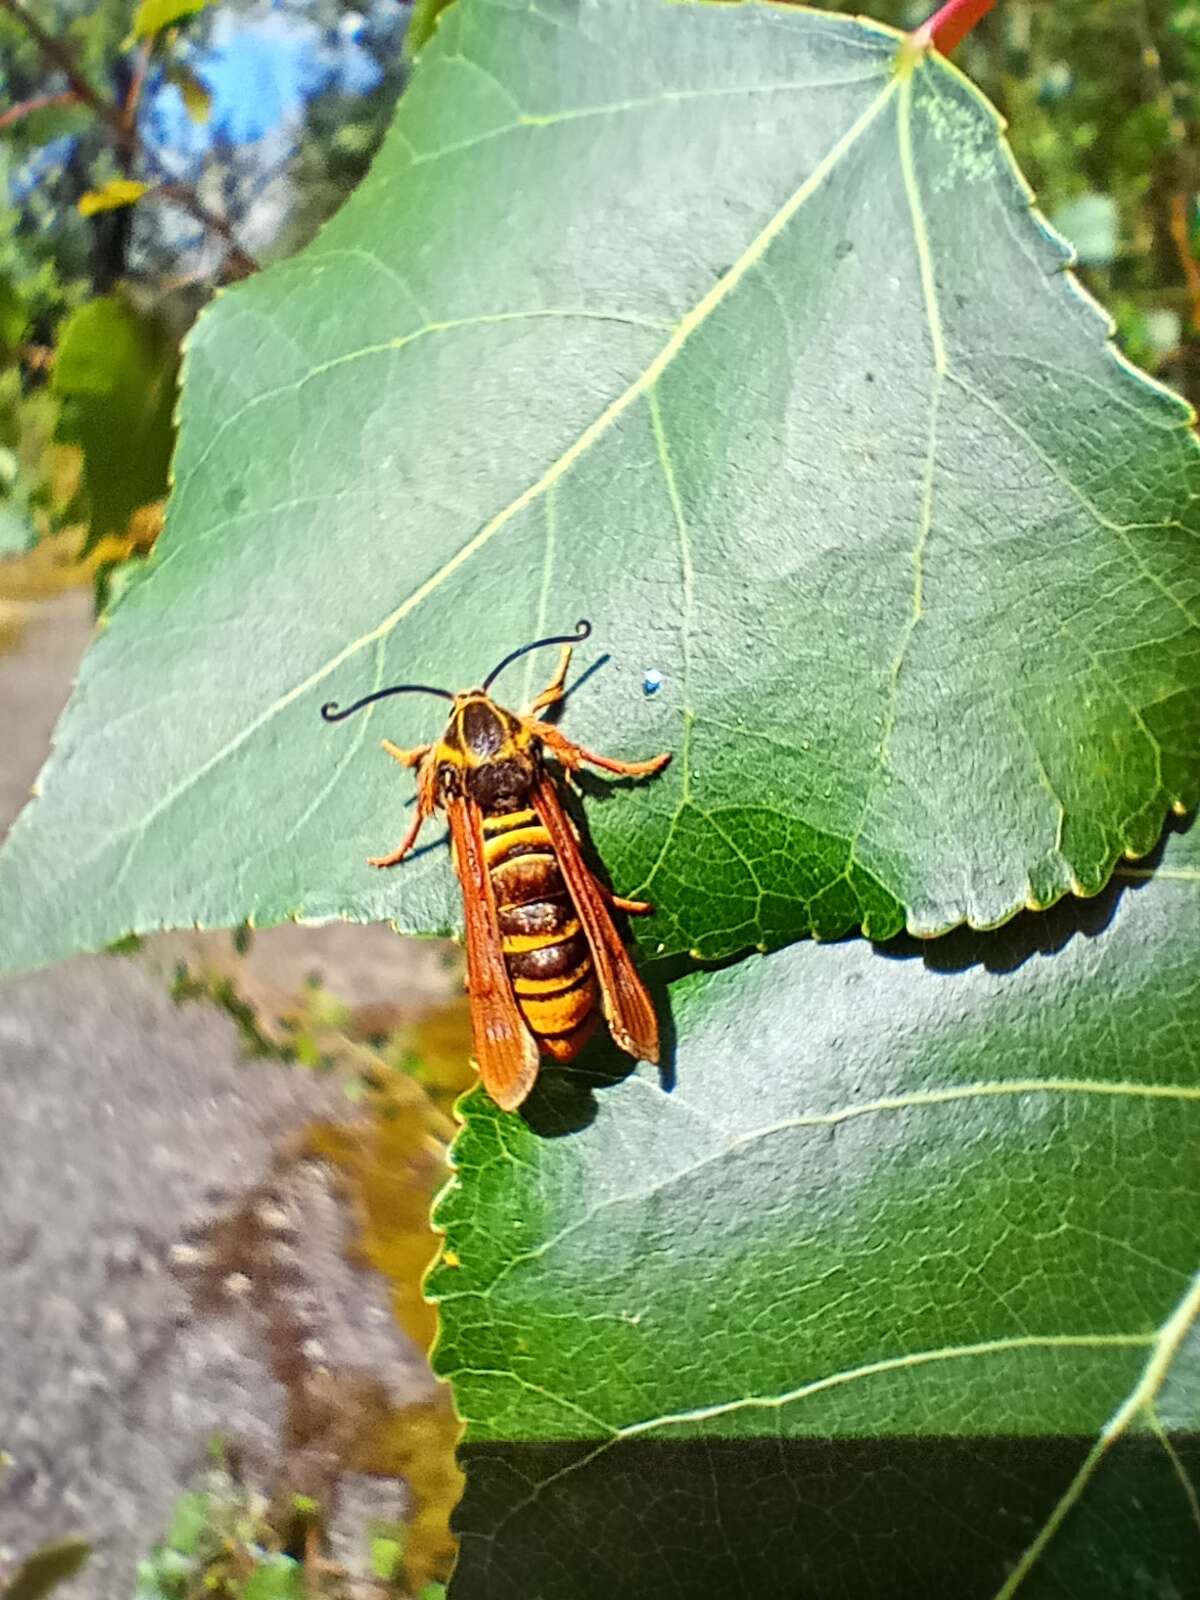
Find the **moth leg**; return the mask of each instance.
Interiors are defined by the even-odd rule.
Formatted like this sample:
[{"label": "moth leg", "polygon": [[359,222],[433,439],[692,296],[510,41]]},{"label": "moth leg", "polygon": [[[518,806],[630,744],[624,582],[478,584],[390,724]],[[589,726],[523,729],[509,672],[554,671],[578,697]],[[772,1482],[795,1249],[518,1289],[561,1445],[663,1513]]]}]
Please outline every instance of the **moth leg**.
[{"label": "moth leg", "polygon": [[600,887],[609,905],[617,910],[629,915],[646,915],[654,912],[654,906],[647,902],[631,900],[608,891],[602,883]]},{"label": "moth leg", "polygon": [[368,858],[368,864],[377,868],[387,868],[398,864],[412,848],[429,813],[423,806],[419,806],[409,829],[398,847],[388,855]]},{"label": "moth leg", "polygon": [[399,747],[386,738],[381,741],[382,748],[396,761],[404,767],[409,768],[418,766],[431,749],[431,745],[421,746],[406,750]]},{"label": "moth leg", "polygon": [[[436,764],[431,760],[423,764],[419,777],[416,813],[409,829],[398,847],[388,855],[368,858],[368,864],[378,868],[386,868],[398,864],[414,845],[424,823],[434,811],[436,799]],[[398,757],[410,757],[415,752],[398,752]],[[404,764],[412,764],[406,760]]]},{"label": "moth leg", "polygon": [[531,704],[525,715],[532,718],[556,704],[563,698],[565,681],[568,673],[572,655],[572,645],[566,645],[563,649],[555,674],[550,682],[539,694]]},{"label": "moth leg", "polygon": [[537,731],[538,738],[559,760],[569,770],[575,770],[585,763],[621,776],[636,777],[650,775],[657,772],[671,760],[670,751],[643,762],[624,762],[592,752],[568,739],[557,729],[551,726],[539,724]]}]

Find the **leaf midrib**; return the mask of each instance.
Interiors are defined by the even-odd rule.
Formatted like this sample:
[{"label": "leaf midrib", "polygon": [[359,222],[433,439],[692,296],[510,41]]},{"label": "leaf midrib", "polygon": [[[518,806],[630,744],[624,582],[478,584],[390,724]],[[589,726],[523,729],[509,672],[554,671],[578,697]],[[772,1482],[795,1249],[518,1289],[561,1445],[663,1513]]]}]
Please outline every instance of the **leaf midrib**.
[{"label": "leaf midrib", "polygon": [[[1155,1421],[1154,1406],[1181,1347],[1200,1317],[1200,1272],[1196,1273],[1167,1318],[1155,1329],[1130,1333],[1020,1334],[971,1344],[940,1347],[887,1357],[825,1375],[780,1395],[749,1396],[613,1427],[564,1398],[561,1403],[608,1430],[592,1450],[532,1487],[523,1499],[510,1505],[491,1535],[497,1540],[506,1525],[537,1500],[545,1490],[591,1465],[616,1445],[645,1436],[655,1436],[667,1428],[703,1422],[750,1409],[775,1410],[869,1378],[930,1365],[1033,1350],[1093,1350],[1146,1349],[1149,1353],[1137,1382],[1108,1419],[1066,1489],[1057,1500],[993,1599],[1010,1600],[1040,1559],[1067,1516],[1082,1497],[1106,1454],[1129,1430],[1141,1415]],[[498,1371],[493,1375],[513,1381],[555,1401],[558,1397],[510,1372]]]}]

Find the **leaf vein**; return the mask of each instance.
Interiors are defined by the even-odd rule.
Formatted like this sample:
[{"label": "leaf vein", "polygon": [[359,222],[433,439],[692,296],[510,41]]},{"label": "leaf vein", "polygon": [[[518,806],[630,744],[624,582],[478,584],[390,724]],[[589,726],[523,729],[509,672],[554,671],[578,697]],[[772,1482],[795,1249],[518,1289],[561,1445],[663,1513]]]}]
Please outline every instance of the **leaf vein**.
[{"label": "leaf vein", "polygon": [[680,555],[682,602],[680,621],[683,731],[681,754],[681,805],[690,798],[691,769],[691,737],[695,719],[691,698],[691,640],[695,595],[694,575],[689,531],[675,474],[662,416],[657,387],[649,391],[648,402],[657,452],[676,526]]},{"label": "leaf vein", "polygon": [[1193,1519],[1200,1531],[1200,1497],[1184,1463],[1175,1448],[1159,1416],[1156,1406],[1152,1404],[1146,1408],[1148,1424],[1167,1456],[1183,1491]]},{"label": "leaf vein", "polygon": [[852,1104],[824,1112],[803,1112],[725,1139],[720,1145],[688,1165],[655,1180],[650,1186],[610,1197],[598,1203],[530,1250],[511,1255],[485,1289],[444,1296],[444,1300],[489,1293],[518,1266],[541,1259],[570,1237],[591,1225],[601,1214],[619,1205],[642,1205],[707,1168],[767,1138],[807,1128],[836,1127],[864,1117],[916,1110],[984,1098],[1035,1095],[1078,1095],[1138,1099],[1162,1099],[1200,1103],[1200,1086],[1062,1078],[1034,1078],[947,1086],[940,1089],[919,1090]]},{"label": "leaf vein", "polygon": [[411,167],[428,164],[508,135],[522,128],[545,128],[567,123],[684,103],[762,94],[791,93],[809,94],[824,89],[843,88],[879,80],[890,67],[890,62],[878,64],[870,71],[834,79],[802,80],[763,84],[741,84],[709,89],[666,89],[654,95],[548,113],[523,113],[514,121],[487,130],[479,134],[413,155]]},{"label": "leaf vein", "polygon": [[1041,1556],[1070,1512],[1081,1498],[1105,1454],[1129,1429],[1140,1414],[1150,1413],[1181,1345],[1200,1314],[1200,1272],[1191,1281],[1189,1289],[1154,1338],[1149,1357],[1137,1384],[1105,1424],[1077,1472],[1005,1582],[997,1592],[995,1600],[1010,1600]]},{"label": "leaf vein", "polygon": [[1130,539],[1130,532],[1145,524],[1121,524],[1107,517],[1085,492],[1074,484],[1058,464],[1024,427],[1008,414],[1001,405],[955,372],[948,370],[947,379],[989,410],[1034,453],[1076,500],[1092,517],[1096,524],[1115,534],[1120,539],[1141,575],[1157,589],[1182,615],[1192,630],[1200,629],[1200,620],[1145,560]]},{"label": "leaf vein", "polygon": [[866,785],[859,818],[849,842],[847,869],[859,860],[858,848],[880,777],[888,769],[890,741],[898,715],[901,673],[915,632],[924,615],[924,562],[933,520],[934,488],[941,397],[947,370],[947,358],[931,250],[912,150],[912,77],[903,82],[897,126],[900,171],[909,208],[934,370],[930,388],[927,436],[917,531],[912,553],[912,593],[910,614],[903,626],[890,669],[887,702],[876,760]]},{"label": "leaf vein", "polygon": [[311,367],[299,377],[256,394],[224,418],[180,485],[181,491],[191,482],[227,432],[242,422],[248,413],[283,396],[297,393],[315,378],[372,356],[395,353],[431,335],[513,322],[552,319],[609,322],[663,332],[671,328],[669,323],[624,312],[575,308],[533,308],[524,310],[491,313],[461,318],[426,322],[423,326],[388,340],[349,351]]},{"label": "leaf vein", "polygon": [[778,1409],[833,1389],[887,1373],[911,1370],[936,1363],[1037,1349],[1096,1349],[1143,1348],[1152,1342],[1153,1334],[1098,1334],[1086,1335],[1022,1335],[965,1345],[915,1352],[903,1356],[887,1357],[813,1380],[781,1396],[753,1396],[671,1414],[611,1429],[608,1437],[601,1440],[592,1451],[536,1484],[524,1499],[511,1505],[489,1536],[493,1541],[499,1538],[504,1528],[555,1484],[584,1469],[617,1444],[665,1428],[706,1421],[747,1409]]}]

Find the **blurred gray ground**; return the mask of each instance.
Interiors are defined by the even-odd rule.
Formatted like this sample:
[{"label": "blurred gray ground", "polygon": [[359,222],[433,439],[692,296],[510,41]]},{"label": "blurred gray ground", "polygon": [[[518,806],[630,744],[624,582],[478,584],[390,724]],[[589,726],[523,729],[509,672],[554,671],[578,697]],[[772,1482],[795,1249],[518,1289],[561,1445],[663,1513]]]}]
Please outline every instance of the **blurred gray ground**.
[{"label": "blurred gray ground", "polygon": [[[320,1367],[369,1373],[396,1401],[425,1394],[430,1383],[422,1360],[393,1326],[384,1281],[345,1262],[345,1219],[329,1178],[310,1162],[291,1169],[279,1160],[290,1136],[315,1119],[353,1116],[341,1088],[300,1069],[242,1058],[230,1019],[206,1004],[173,1005],[164,980],[176,956],[224,935],[177,935],[151,941],[138,958],[88,957],[0,986],[0,1448],[12,1461],[0,1475],[0,1574],[42,1542],[77,1532],[97,1542],[91,1561],[63,1592],[71,1600],[127,1600],[137,1558],[164,1532],[172,1501],[203,1464],[213,1435],[233,1436],[256,1458],[269,1459],[283,1414],[283,1394],[263,1361],[259,1287],[249,1272],[239,1313],[214,1319],[195,1312],[175,1265],[206,1221],[247,1199],[274,1229],[265,1293],[288,1296],[286,1317],[303,1324]],[[19,649],[0,656],[0,833],[28,795],[91,628],[90,596],[75,592],[39,605]],[[287,991],[316,969],[339,996],[354,1003],[403,1002],[417,1012],[446,994],[451,983],[440,947],[400,941],[386,928],[272,930],[256,937],[252,961],[265,984]],[[346,1498],[363,1514],[396,1515],[400,1491],[395,1484],[358,1481]]]}]

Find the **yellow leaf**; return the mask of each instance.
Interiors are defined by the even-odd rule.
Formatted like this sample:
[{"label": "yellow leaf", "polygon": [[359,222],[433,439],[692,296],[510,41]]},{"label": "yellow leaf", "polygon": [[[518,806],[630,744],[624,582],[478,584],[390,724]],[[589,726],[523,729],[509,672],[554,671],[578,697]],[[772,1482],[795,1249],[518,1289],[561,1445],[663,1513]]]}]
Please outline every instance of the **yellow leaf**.
[{"label": "yellow leaf", "polygon": [[[338,1169],[349,1190],[357,1223],[356,1245],[363,1257],[389,1280],[396,1321],[422,1349],[429,1350],[437,1330],[436,1309],[422,1296],[421,1280],[437,1252],[439,1240],[430,1223],[430,1202],[448,1175],[447,1147],[455,1127],[437,1100],[449,1101],[472,1082],[468,1008],[455,1000],[412,1030],[410,1042],[429,1090],[406,1073],[394,1070],[372,1097],[371,1116],[365,1124],[325,1126],[310,1130],[310,1149]],[[448,1523],[464,1486],[455,1454],[461,1428],[448,1386],[440,1386],[428,1400],[400,1409],[386,1417],[357,1470],[405,1478],[413,1498],[404,1562],[406,1581],[414,1593],[427,1582],[447,1577],[456,1546]]]},{"label": "yellow leaf", "polygon": [[99,188],[86,193],[78,200],[78,210],[85,217],[131,205],[147,193],[150,186],[144,182],[126,179],[112,179]]},{"label": "yellow leaf", "polygon": [[152,37],[168,27],[205,9],[210,0],[142,0],[133,19],[132,34],[135,39]]},{"label": "yellow leaf", "polygon": [[462,1495],[465,1479],[456,1459],[456,1447],[463,1427],[455,1412],[449,1387],[445,1385],[426,1401],[397,1409],[382,1425],[370,1456],[357,1464],[360,1471],[403,1478],[412,1494],[412,1506],[408,1517],[403,1566],[408,1593],[419,1594],[429,1582],[448,1579],[458,1544],[450,1528],[450,1518]]},{"label": "yellow leaf", "polygon": [[199,78],[189,72],[180,74],[176,80],[181,92],[185,107],[192,121],[201,124],[207,121],[211,112],[212,100],[211,92]]}]

